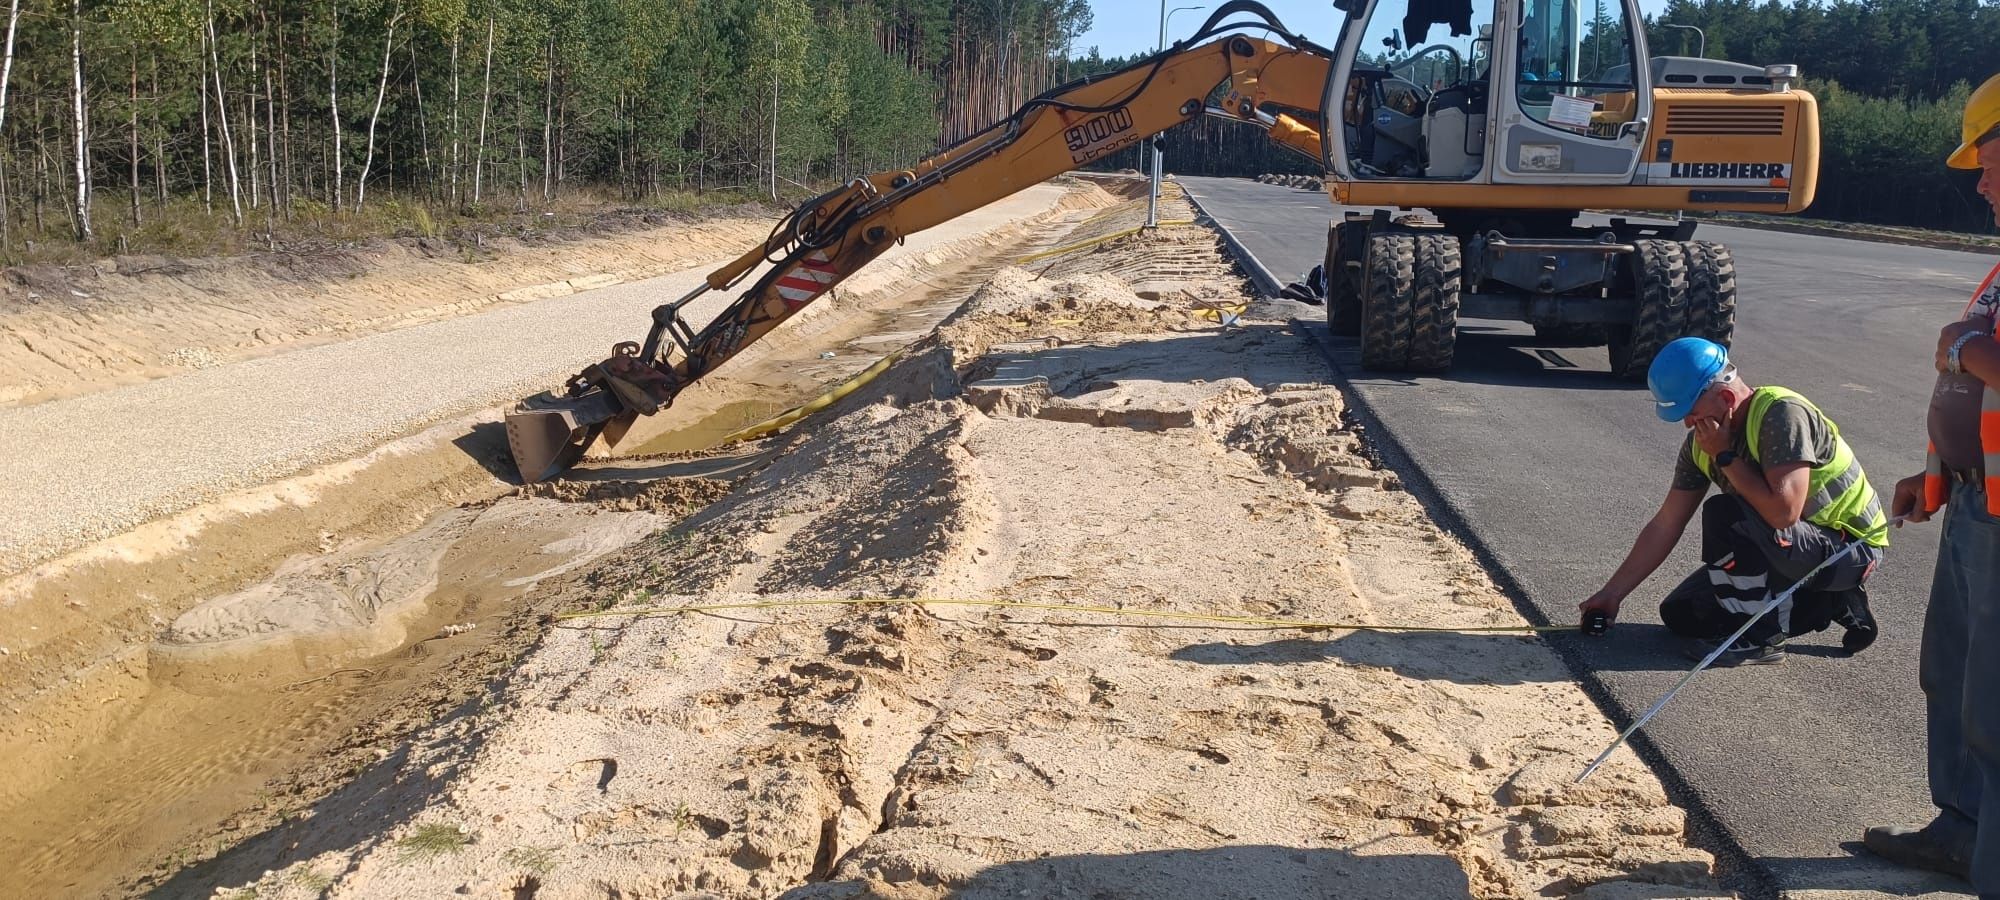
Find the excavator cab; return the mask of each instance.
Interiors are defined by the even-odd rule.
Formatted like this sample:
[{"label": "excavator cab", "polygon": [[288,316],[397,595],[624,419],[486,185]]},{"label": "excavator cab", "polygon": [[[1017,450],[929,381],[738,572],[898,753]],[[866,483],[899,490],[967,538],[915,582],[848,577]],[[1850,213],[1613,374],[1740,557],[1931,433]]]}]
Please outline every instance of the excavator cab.
[{"label": "excavator cab", "polygon": [[[1642,149],[1645,119],[1651,103],[1630,77],[1644,41],[1631,27],[1637,12],[1633,3],[1597,3],[1588,22],[1578,0],[1376,0],[1349,14],[1334,67],[1348,71],[1343,108],[1347,139],[1329,145],[1328,169],[1341,181],[1538,182],[1559,174],[1577,182],[1602,184],[1610,177],[1630,182]],[[1488,123],[1501,124],[1498,147],[1489,147]]]}]

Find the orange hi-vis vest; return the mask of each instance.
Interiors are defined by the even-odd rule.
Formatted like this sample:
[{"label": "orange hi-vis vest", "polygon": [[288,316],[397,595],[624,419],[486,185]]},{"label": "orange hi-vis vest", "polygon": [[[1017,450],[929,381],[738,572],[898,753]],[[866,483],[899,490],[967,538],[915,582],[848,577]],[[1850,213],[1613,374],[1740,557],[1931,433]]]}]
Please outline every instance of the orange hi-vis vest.
[{"label": "orange hi-vis vest", "polygon": [[[1990,514],[2000,517],[2000,390],[1990,384],[1984,390],[1979,426],[1979,431],[1983,457],[1987,509]],[[1928,457],[1924,485],[1924,505],[1927,513],[1934,513],[1945,505],[1949,490],[1949,486],[1943,464],[1933,443],[1927,450]],[[1963,317],[1988,316],[2000,320],[2000,264],[1994,269],[1975,291]]]}]

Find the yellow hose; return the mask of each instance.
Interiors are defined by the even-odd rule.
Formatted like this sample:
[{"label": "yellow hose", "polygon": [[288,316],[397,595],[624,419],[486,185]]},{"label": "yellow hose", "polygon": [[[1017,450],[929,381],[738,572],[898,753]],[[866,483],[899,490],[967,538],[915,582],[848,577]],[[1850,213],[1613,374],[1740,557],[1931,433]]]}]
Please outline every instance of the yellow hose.
[{"label": "yellow hose", "polygon": [[780,430],[839,401],[873,380],[897,361],[904,351],[898,350],[883,358],[846,382],[808,402],[766,421],[735,432],[723,438],[722,443],[755,440]]},{"label": "yellow hose", "polygon": [[1173,611],[996,600],[921,598],[871,598],[754,601],[667,607],[639,607],[609,610],[564,613],[554,616],[559,620],[622,616],[643,617],[723,611],[831,606],[932,605],[1049,610],[1260,626],[1280,629],[1481,634],[1526,634],[1579,631],[1579,626],[1484,626],[1450,627],[1346,623],[1215,614],[1186,613]]}]

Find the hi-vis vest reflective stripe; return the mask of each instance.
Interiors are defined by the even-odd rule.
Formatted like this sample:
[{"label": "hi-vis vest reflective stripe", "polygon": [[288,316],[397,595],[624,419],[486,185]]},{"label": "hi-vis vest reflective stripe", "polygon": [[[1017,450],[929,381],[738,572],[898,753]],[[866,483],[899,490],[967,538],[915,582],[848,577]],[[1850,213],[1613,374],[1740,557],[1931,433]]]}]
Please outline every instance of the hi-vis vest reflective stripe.
[{"label": "hi-vis vest reflective stripe", "polygon": [[[1878,498],[1850,447],[1840,435],[1838,426],[1802,395],[1781,387],[1761,387],[1753,392],[1746,426],[1751,460],[1761,462],[1760,435],[1763,418],[1774,403],[1780,400],[1792,400],[1821,415],[1833,437],[1834,451],[1832,459],[1824,465],[1810,469],[1809,493],[1801,518],[1820,526],[1844,532],[1872,546],[1888,546],[1888,522]],[[1695,463],[1713,480],[1719,480],[1710,456],[1695,445],[1692,450]]]},{"label": "hi-vis vest reflective stripe", "polygon": [[[1980,440],[1982,448],[1987,511],[1991,515],[2000,516],[2000,390],[1990,385],[1984,389],[1979,425]],[[1943,464],[1933,443],[1927,447],[1927,463],[1924,484],[1924,506],[1927,513],[1934,513],[1944,506],[1950,492]],[[1975,291],[1961,319],[1983,313],[1983,308],[1990,304],[2000,305],[2000,297],[1988,296],[2000,291],[2000,264],[1994,269]]]}]

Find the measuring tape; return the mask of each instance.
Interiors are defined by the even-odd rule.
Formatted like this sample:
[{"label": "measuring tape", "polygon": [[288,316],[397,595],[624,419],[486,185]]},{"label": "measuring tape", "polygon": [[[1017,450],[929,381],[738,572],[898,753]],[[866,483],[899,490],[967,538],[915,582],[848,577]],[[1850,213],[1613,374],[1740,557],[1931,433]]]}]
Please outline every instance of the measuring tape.
[{"label": "measuring tape", "polygon": [[852,598],[753,601],[662,607],[640,607],[556,614],[555,619],[562,621],[607,617],[649,617],[711,612],[834,606],[857,607],[899,605],[930,606],[957,606],[1039,610],[1234,624],[1283,629],[1413,633],[1530,634],[1579,631],[1578,626],[1543,626],[1521,625],[1452,627],[1357,623],[1182,612],[1102,606],[978,599],[862,597]]}]

